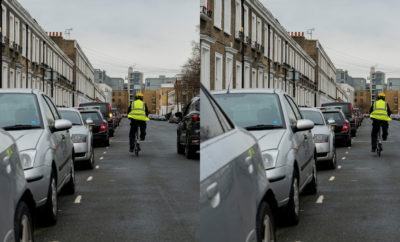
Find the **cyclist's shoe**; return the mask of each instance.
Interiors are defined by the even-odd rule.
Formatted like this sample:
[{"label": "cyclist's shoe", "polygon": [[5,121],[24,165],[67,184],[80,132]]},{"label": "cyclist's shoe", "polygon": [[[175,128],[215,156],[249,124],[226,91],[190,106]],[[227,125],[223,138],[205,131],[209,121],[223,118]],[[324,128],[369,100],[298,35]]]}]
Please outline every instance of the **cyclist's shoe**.
[{"label": "cyclist's shoe", "polygon": [[376,149],[372,149],[371,152],[376,152]]},{"label": "cyclist's shoe", "polygon": [[135,150],[131,149],[128,151],[132,152]]}]

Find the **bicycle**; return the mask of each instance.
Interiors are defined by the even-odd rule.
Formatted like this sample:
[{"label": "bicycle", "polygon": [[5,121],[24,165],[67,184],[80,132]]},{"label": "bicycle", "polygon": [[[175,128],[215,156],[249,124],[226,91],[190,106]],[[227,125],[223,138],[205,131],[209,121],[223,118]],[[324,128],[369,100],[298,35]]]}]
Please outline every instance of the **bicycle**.
[{"label": "bicycle", "polygon": [[140,140],[139,131],[140,133],[139,125],[137,125],[136,130],[137,128],[135,138],[134,148],[134,152],[136,156],[139,156],[139,151],[141,150],[140,147]]},{"label": "bicycle", "polygon": [[381,132],[381,128],[380,126],[378,131],[377,138],[377,149],[376,149],[378,157],[382,156],[381,155],[382,149],[383,151],[382,146],[382,139]]}]

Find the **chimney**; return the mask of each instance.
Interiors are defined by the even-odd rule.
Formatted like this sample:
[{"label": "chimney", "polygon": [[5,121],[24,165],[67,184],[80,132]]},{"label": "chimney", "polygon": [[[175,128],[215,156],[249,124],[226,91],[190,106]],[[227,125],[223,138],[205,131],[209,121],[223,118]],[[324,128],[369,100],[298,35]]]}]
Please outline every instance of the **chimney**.
[{"label": "chimney", "polygon": [[[60,37],[62,37],[62,32],[60,32]],[[303,35],[304,37],[304,32]]]},{"label": "chimney", "polygon": [[55,36],[55,32],[54,33],[53,31],[52,36]]},{"label": "chimney", "polygon": [[302,37],[304,37],[304,32],[302,32]]}]

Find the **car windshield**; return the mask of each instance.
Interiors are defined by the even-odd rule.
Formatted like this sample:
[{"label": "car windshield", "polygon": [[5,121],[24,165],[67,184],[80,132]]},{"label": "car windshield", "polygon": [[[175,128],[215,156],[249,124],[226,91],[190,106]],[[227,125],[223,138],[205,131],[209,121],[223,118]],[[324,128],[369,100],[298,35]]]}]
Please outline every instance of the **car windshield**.
[{"label": "car windshield", "polygon": [[59,111],[63,119],[69,120],[72,124],[73,125],[82,125],[81,119],[78,113],[74,111],[60,110]]},{"label": "car windshield", "polygon": [[94,122],[98,121],[96,122],[102,121],[102,119],[97,112],[85,112],[81,113],[82,117],[86,124],[86,120],[90,119]]},{"label": "car windshield", "polygon": [[259,130],[266,129],[283,128],[284,124],[278,97],[276,94],[269,94],[261,93],[263,94],[251,93],[232,93],[228,94],[219,94],[213,95],[228,116],[240,127],[250,130]]},{"label": "car windshield", "polygon": [[0,109],[2,114],[4,114],[0,116],[0,128],[7,130],[14,130],[31,129],[42,128],[42,121],[38,104],[36,96],[33,94],[7,93],[4,94],[0,94]]},{"label": "car windshield", "polygon": [[315,125],[325,125],[325,123],[323,119],[323,116],[319,113],[321,112],[306,110],[301,110],[302,113],[305,119],[308,119],[314,122]]},{"label": "car windshield", "polygon": [[341,107],[342,112],[345,114],[347,113],[348,114],[351,112],[350,107],[351,106],[347,103],[331,103],[327,104],[322,104],[323,107],[327,106],[330,107]]},{"label": "car windshield", "polygon": [[341,121],[343,120],[342,115],[338,112],[324,112],[323,114],[325,118],[325,120],[328,120],[326,121],[330,120]]}]

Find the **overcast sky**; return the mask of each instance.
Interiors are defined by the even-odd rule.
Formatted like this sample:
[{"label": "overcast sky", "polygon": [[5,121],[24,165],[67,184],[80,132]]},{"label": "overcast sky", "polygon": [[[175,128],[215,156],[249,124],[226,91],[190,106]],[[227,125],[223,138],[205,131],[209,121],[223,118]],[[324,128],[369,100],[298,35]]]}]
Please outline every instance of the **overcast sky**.
[{"label": "overcast sky", "polygon": [[73,28],[70,39],[76,39],[85,52],[94,67],[106,70],[109,76],[126,78],[129,65],[136,65],[135,70],[145,72],[145,77],[156,76],[163,74],[169,76],[177,74],[191,53],[191,42],[199,39],[198,27],[199,23],[199,2],[194,0],[58,0],[18,0],[47,32],[63,32],[68,28]]},{"label": "overcast sky", "polygon": [[376,69],[387,73],[386,77],[400,77],[400,1],[396,0],[305,0],[260,0],[264,4],[287,30],[290,32],[306,32],[308,29],[315,28],[312,38],[319,40],[333,62],[336,68],[348,70],[350,75],[354,77],[368,77],[370,66],[376,66]]}]

